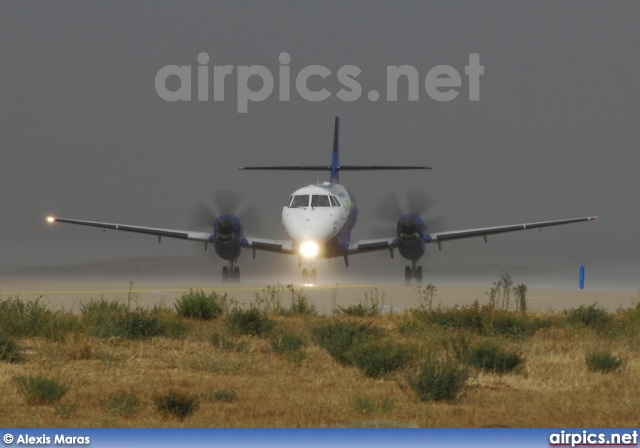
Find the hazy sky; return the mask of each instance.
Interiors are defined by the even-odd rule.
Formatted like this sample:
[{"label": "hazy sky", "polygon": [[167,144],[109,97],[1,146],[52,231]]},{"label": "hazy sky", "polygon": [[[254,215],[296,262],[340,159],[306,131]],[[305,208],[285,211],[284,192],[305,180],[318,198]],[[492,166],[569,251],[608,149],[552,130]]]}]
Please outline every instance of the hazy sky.
[{"label": "hazy sky", "polygon": [[[594,215],[601,217],[597,222],[493,237],[486,246],[481,238],[448,243],[440,253],[434,246],[423,263],[426,269],[464,281],[471,270],[483,268],[493,278],[505,270],[526,276],[538,272],[554,277],[576,273],[578,264],[587,264],[591,277],[602,282],[624,281],[637,284],[640,210],[635,195],[640,189],[640,90],[638,53],[640,5],[636,2],[399,2],[193,1],[167,2],[1,1],[0,6],[0,195],[0,279],[21,267],[83,264],[100,261],[176,256],[202,263],[203,271],[218,275],[222,262],[201,260],[190,243],[167,241],[159,245],[154,237],[65,225],[47,226],[43,218],[48,214],[64,217],[183,229],[193,205],[221,187],[240,190],[261,207],[264,224],[261,237],[282,237],[280,215],[283,202],[294,189],[327,178],[325,173],[240,172],[237,167],[249,164],[329,164],[334,115],[341,115],[341,163],[346,164],[430,164],[431,172],[343,173],[340,180],[358,199],[361,214],[353,238],[370,237],[371,211],[385,192],[421,188],[439,201],[433,212],[446,215],[448,230]],[[249,104],[249,113],[237,113],[237,68],[227,80],[224,101],[196,101],[196,58],[201,51],[209,54],[210,77],[214,65],[265,66],[276,76],[276,88],[267,100]],[[155,74],[166,65],[193,66],[193,101],[166,102],[155,92]],[[429,98],[423,84],[428,70],[437,65],[453,66],[462,76],[458,97],[448,103]],[[400,85],[398,102],[385,101],[386,66],[415,66],[420,76],[420,100],[409,103],[405,84]],[[387,272],[401,281],[404,260],[391,261],[385,252],[352,257],[350,271],[343,270],[341,259],[330,266],[344,272]],[[326,88],[334,94],[323,102],[308,102],[294,92],[295,76],[304,67],[318,64],[331,70],[332,76],[308,80],[312,89]],[[341,87],[335,73],[346,64],[362,69],[357,79],[364,92],[357,101],[343,102],[334,95]],[[295,259],[260,253],[256,262],[246,252],[240,264],[247,273],[257,273],[267,261],[298,275]],[[278,57],[283,51],[291,54],[292,94],[289,102],[278,101]],[[469,101],[466,68],[471,53],[481,55],[480,101]],[[367,99],[371,88],[382,92],[377,103]]]}]

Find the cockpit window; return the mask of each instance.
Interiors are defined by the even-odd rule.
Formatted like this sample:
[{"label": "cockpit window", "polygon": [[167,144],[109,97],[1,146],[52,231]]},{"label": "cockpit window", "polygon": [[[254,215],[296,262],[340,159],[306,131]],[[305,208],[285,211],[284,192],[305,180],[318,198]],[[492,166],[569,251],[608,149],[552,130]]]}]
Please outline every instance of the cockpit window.
[{"label": "cockpit window", "polygon": [[335,207],[339,207],[340,205],[337,200],[336,197],[332,196],[330,196],[331,205]]},{"label": "cockpit window", "polygon": [[293,198],[293,195],[291,195],[288,199],[285,204],[285,207],[289,207]]},{"label": "cockpit window", "polygon": [[309,205],[309,195],[294,195],[292,200],[289,206],[291,208],[308,207]]},{"label": "cockpit window", "polygon": [[323,195],[312,195],[312,199],[311,204],[312,207],[331,207],[330,203],[329,196]]}]

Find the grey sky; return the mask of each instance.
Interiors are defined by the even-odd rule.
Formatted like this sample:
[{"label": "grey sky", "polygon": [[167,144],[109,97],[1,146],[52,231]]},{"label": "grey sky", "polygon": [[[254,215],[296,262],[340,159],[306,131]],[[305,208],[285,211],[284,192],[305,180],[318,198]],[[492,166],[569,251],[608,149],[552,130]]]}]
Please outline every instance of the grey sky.
[{"label": "grey sky", "polygon": [[[215,188],[239,189],[261,206],[265,236],[280,237],[281,204],[295,188],[327,178],[327,174],[238,172],[239,165],[329,163],[334,114],[341,115],[341,161],[346,164],[430,164],[433,171],[412,173],[342,173],[341,180],[358,199],[361,213],[353,238],[367,237],[371,210],[388,189],[422,188],[439,201],[434,211],[447,217],[447,229],[455,229],[592,215],[601,217],[597,222],[491,238],[488,246],[478,239],[449,243],[440,254],[433,246],[424,267],[455,279],[457,265],[461,282],[472,269],[487,266],[517,272],[572,272],[583,262],[602,284],[619,280],[633,286],[638,273],[639,175],[640,62],[638,55],[640,5],[636,2],[285,2],[41,2],[3,1],[0,5],[0,195],[0,279],[19,267],[172,256],[200,261],[192,246],[176,240],[158,245],[154,238],[64,225],[46,226],[43,218],[52,212],[58,216],[183,229],[192,206]],[[226,102],[165,102],[155,93],[155,73],[167,64],[196,66],[199,52],[209,53],[210,65],[264,65],[277,74],[279,53],[290,53],[292,78],[304,66],[320,63],[335,73],[343,65],[357,65],[363,72],[358,78],[365,94],[350,104],[334,97],[314,104],[293,94],[290,102],[277,101],[277,91],[266,101],[250,104],[248,114],[236,113],[235,77],[228,78]],[[439,63],[454,66],[463,76],[459,98],[446,104],[429,99],[422,84],[428,70]],[[404,64],[415,66],[422,77],[419,102],[407,102],[405,86],[400,86],[398,103],[384,101],[386,66]],[[352,258],[352,272],[382,272],[401,278],[404,262],[380,253]],[[478,53],[485,72],[480,81],[480,101],[470,103],[464,71],[471,53]],[[279,258],[266,253],[253,262],[246,253],[239,264],[250,273]],[[316,84],[335,93],[341,87],[334,76]],[[203,271],[217,275],[222,262],[203,262]],[[374,88],[381,92],[383,99],[371,103],[365,93]],[[294,258],[276,262],[297,274]],[[346,271],[334,260],[330,269]]]}]

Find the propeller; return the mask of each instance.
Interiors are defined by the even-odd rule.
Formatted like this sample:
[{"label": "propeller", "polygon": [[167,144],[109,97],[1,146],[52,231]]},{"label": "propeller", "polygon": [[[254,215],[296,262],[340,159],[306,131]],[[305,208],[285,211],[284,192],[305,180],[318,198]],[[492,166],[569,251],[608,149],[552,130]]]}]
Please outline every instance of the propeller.
[{"label": "propeller", "polygon": [[261,219],[258,207],[252,202],[246,199],[242,193],[232,190],[217,190],[212,192],[209,199],[205,201],[198,201],[194,206],[189,216],[189,228],[195,230],[211,231],[214,221],[219,217],[226,214],[232,214],[237,217],[245,230],[254,231],[258,231],[261,225]]},{"label": "propeller", "polygon": [[432,197],[420,190],[412,189],[400,197],[392,192],[381,199],[374,212],[374,218],[381,223],[377,226],[381,231],[384,227],[385,234],[393,233],[400,217],[409,214],[414,214],[420,216],[423,220],[425,224],[427,232],[439,231],[445,229],[445,219],[443,215],[439,214],[432,214],[431,211],[436,202]]}]

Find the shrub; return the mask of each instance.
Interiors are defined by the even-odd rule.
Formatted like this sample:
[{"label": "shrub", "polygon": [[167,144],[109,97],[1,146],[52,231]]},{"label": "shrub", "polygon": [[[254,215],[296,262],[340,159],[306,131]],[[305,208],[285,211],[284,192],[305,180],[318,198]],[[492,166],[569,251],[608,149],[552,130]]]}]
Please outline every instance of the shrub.
[{"label": "shrub", "polygon": [[119,325],[122,337],[133,339],[144,339],[162,334],[162,330],[160,328],[158,316],[153,316],[149,311],[142,309],[138,309],[127,313],[125,318]]},{"label": "shrub", "polygon": [[519,354],[513,351],[506,350],[491,342],[484,342],[472,348],[468,354],[467,363],[471,366],[476,367],[488,372],[494,372],[500,374],[510,372],[523,362],[524,360]]},{"label": "shrub", "polygon": [[17,337],[22,336],[39,336],[54,340],[63,340],[66,336],[68,332],[80,332],[81,328],[77,317],[71,313],[60,310],[54,312],[48,309],[37,299],[33,301],[24,301],[18,297],[14,298],[10,297],[0,301],[0,327],[5,335]]},{"label": "shrub", "polygon": [[376,335],[378,333],[367,325],[358,324],[354,322],[346,322],[335,320],[328,323],[323,323],[312,328],[311,331],[314,343],[322,347],[327,350],[334,360],[343,365],[350,365],[351,361],[348,356],[348,351],[352,348],[355,343]]},{"label": "shrub", "polygon": [[57,379],[40,376],[27,375],[14,377],[13,380],[17,385],[19,393],[24,397],[28,404],[47,404],[57,402],[65,395],[68,390],[69,386],[61,383]]},{"label": "shrub", "polygon": [[462,391],[468,377],[468,371],[451,360],[439,361],[432,354],[419,366],[417,372],[407,375],[407,381],[419,400],[426,401],[455,400]]},{"label": "shrub", "polygon": [[290,293],[292,297],[291,306],[288,311],[283,313],[283,315],[294,316],[315,315],[317,314],[317,310],[314,304],[310,302],[306,295],[304,294],[302,290],[298,291],[297,292],[294,288],[292,284],[287,285],[287,289]]},{"label": "shrub", "polygon": [[211,402],[225,402],[229,403],[237,400],[237,395],[234,391],[223,389],[221,389],[214,392],[210,392],[201,394],[201,398]]},{"label": "shrub", "polygon": [[366,305],[361,302],[357,304],[352,304],[345,307],[338,305],[335,310],[335,314],[340,315],[354,316],[359,317],[363,317],[368,315],[372,312]]},{"label": "shrub", "polygon": [[189,293],[183,295],[174,305],[178,314],[183,317],[206,320],[210,320],[218,317],[224,314],[228,309],[227,294],[218,295],[214,290],[208,295],[201,290],[196,290],[190,289]]},{"label": "shrub", "polygon": [[362,371],[365,376],[372,377],[380,377],[401,369],[408,365],[412,360],[417,350],[415,347],[411,347],[397,343],[391,340],[379,341],[372,340],[361,344],[357,344],[348,352],[347,356],[351,363]]},{"label": "shrub", "polygon": [[0,361],[13,362],[19,362],[23,360],[23,356],[20,352],[20,349],[14,338],[0,333]]},{"label": "shrub", "polygon": [[111,395],[101,402],[102,407],[107,411],[125,418],[133,416],[141,407],[140,400],[134,392],[119,391]]},{"label": "shrub", "polygon": [[108,301],[104,299],[92,299],[81,304],[80,308],[81,318],[91,335],[98,337],[118,337],[130,339],[144,339],[156,336],[167,336],[178,337],[186,331],[186,324],[178,319],[176,315],[164,308],[157,306],[150,310],[141,308],[131,310],[123,303],[116,301]]},{"label": "shrub", "polygon": [[155,406],[158,412],[175,417],[180,420],[183,420],[197,410],[199,406],[198,397],[187,393],[171,389],[167,393],[162,395],[158,394],[154,395],[153,400]]},{"label": "shrub", "polygon": [[229,339],[218,333],[214,333],[211,338],[211,342],[214,347],[222,349],[227,351],[231,351],[240,352],[245,351],[249,348],[249,344],[245,341],[241,341],[237,342]]},{"label": "shrub", "polygon": [[289,331],[283,331],[276,335],[271,340],[271,346],[274,352],[285,356],[288,360],[298,364],[302,362],[306,356],[304,349],[305,345],[305,341],[301,337],[294,333]]},{"label": "shrub", "polygon": [[380,293],[377,288],[373,288],[369,293],[365,293],[364,301],[344,307],[338,305],[334,309],[334,313],[338,315],[344,315],[361,317],[381,314],[384,307],[385,299],[385,292]]},{"label": "shrub", "polygon": [[237,335],[266,336],[273,328],[275,324],[267,315],[256,308],[254,307],[245,310],[238,308],[234,308],[227,318],[227,326],[232,334]]},{"label": "shrub", "polygon": [[303,349],[305,345],[304,340],[299,336],[291,332],[283,332],[275,336],[271,341],[271,346],[274,352],[284,354],[290,353],[297,352]]},{"label": "shrub", "polygon": [[614,356],[610,351],[595,351],[587,353],[585,361],[589,371],[605,373],[615,371],[623,364],[623,360]]},{"label": "shrub", "polygon": [[577,323],[592,328],[601,329],[611,322],[612,316],[607,313],[607,311],[597,306],[597,304],[587,306],[581,305],[579,308],[570,310],[566,312],[567,316],[567,321],[570,323]]},{"label": "shrub", "polygon": [[468,329],[478,333],[482,333],[486,331],[484,320],[479,303],[476,300],[472,305],[460,307],[446,308],[438,307],[431,312],[424,314],[424,318],[427,322],[437,324],[445,328],[460,329]]}]

